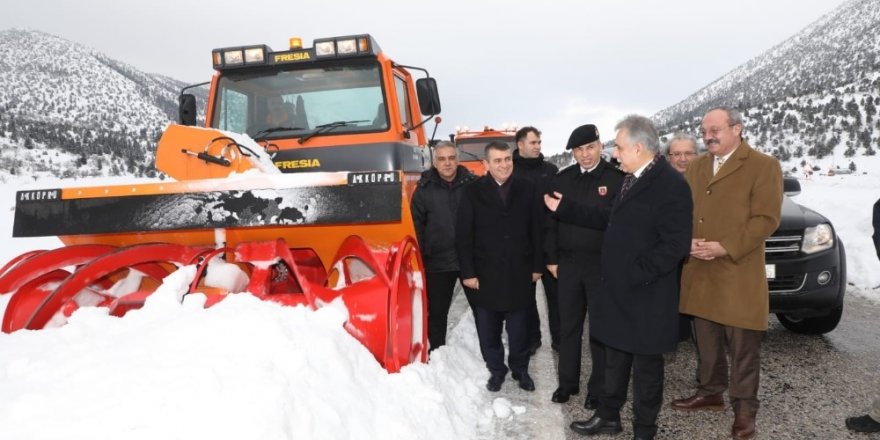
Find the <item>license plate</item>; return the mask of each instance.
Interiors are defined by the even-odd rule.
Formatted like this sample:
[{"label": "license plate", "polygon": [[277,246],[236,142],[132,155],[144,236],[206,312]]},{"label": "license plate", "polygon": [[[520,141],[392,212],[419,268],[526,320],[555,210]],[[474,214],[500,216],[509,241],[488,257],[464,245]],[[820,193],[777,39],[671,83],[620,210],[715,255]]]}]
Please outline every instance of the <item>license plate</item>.
[{"label": "license plate", "polygon": [[766,277],[768,279],[775,279],[776,275],[776,271],[775,264],[767,264],[765,265]]}]

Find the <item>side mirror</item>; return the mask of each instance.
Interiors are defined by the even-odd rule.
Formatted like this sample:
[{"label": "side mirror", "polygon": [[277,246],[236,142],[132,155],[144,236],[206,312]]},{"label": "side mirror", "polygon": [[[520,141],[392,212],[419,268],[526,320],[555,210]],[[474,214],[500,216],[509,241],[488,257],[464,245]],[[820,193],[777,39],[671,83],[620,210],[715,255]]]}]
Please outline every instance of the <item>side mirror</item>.
[{"label": "side mirror", "polygon": [[186,126],[195,126],[197,118],[196,101],[196,97],[192,94],[181,94],[179,97],[179,123]]},{"label": "side mirror", "polygon": [[434,78],[428,77],[426,78],[421,78],[416,81],[416,90],[420,108],[422,115],[435,115],[441,113],[441,108],[436,81]]},{"label": "side mirror", "polygon": [[801,193],[801,187],[799,182],[797,178],[791,177],[784,177],[783,182],[783,190],[785,195],[790,196],[795,196]]}]

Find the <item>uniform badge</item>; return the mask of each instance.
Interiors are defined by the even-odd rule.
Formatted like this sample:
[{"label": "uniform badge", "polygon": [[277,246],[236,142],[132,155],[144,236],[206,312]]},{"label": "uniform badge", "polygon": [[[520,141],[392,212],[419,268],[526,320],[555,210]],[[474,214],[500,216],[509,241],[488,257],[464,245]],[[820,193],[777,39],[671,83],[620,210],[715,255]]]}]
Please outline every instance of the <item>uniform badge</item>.
[{"label": "uniform badge", "polygon": [[601,186],[599,187],[598,188],[598,192],[600,196],[604,196],[607,195],[607,186]]}]

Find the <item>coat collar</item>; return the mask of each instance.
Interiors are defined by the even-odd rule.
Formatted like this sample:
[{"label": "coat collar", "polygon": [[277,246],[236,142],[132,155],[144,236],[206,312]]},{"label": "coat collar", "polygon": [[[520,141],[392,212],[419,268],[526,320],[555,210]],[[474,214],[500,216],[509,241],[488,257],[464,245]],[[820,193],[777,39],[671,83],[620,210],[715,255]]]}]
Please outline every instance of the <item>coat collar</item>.
[{"label": "coat collar", "polygon": [[[487,199],[491,201],[493,204],[506,210],[510,206],[509,202],[506,206],[503,202],[500,196],[497,183],[491,175],[488,173],[478,179],[478,181],[481,185],[481,190]],[[512,197],[515,192],[519,191],[519,180],[515,176],[511,176],[508,182],[510,186],[508,196],[508,198]]]},{"label": "coat collar", "polygon": [[630,200],[634,199],[637,194],[643,191],[652,185],[652,181],[666,168],[670,168],[671,166],[663,155],[657,157],[657,162],[652,166],[645,170],[639,178],[634,182],[632,187],[629,189],[624,198],[621,199],[621,195],[618,191],[616,207],[615,208],[625,204]]},{"label": "coat collar", "polygon": [[[448,186],[442,179],[434,166],[428,169],[422,172],[418,185],[424,187],[431,183],[433,183],[439,186]],[[461,165],[457,166],[456,176],[453,181],[453,188],[460,186],[476,179],[477,176],[465,167]]]},{"label": "coat collar", "polygon": [[710,154],[707,161],[708,165],[703,167],[703,171],[706,175],[707,179],[710,184],[725,178],[730,175],[743,166],[744,162],[752,152],[751,146],[743,139],[740,144],[733,153],[727,160],[717,174],[713,175],[714,167],[714,156]]}]

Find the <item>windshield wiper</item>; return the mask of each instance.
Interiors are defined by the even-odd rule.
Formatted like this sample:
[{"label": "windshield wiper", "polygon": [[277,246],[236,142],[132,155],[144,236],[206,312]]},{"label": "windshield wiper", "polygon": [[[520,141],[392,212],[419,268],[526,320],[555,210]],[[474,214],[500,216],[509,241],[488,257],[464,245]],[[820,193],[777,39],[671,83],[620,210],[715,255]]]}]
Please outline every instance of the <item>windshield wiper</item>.
[{"label": "windshield wiper", "polygon": [[257,132],[251,137],[255,140],[260,140],[264,136],[274,132],[283,131],[301,131],[306,129],[301,127],[297,127],[277,126],[279,127],[274,127],[263,129]]},{"label": "windshield wiper", "polygon": [[327,133],[339,127],[341,127],[359,123],[370,122],[369,120],[352,120],[350,121],[337,121],[329,123],[316,126],[316,130],[313,132],[304,136],[299,139],[299,144],[304,144],[308,140],[314,136],[322,134]]},{"label": "windshield wiper", "polygon": [[478,156],[472,153],[462,149],[463,150],[459,150],[460,152],[469,156],[479,161],[483,160]]}]

